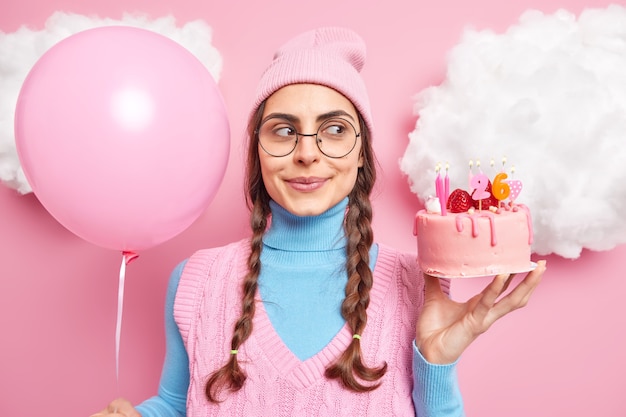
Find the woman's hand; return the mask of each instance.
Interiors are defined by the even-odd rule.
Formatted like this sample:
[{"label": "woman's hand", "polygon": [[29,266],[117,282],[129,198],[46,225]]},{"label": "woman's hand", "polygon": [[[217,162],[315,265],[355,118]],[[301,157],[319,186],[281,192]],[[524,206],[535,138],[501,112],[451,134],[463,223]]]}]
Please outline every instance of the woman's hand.
[{"label": "woman's hand", "polygon": [[110,403],[107,408],[98,413],[94,414],[89,417],[142,417],[135,409],[129,401],[122,398],[118,398]]},{"label": "woman's hand", "polygon": [[538,261],[535,269],[531,272],[513,289],[506,295],[499,299],[502,294],[506,291],[514,275],[497,275],[489,285],[481,292],[464,303],[455,302],[442,292],[438,278],[424,274],[425,284],[425,302],[416,327],[416,344],[421,353],[428,362],[439,364],[451,363],[457,360],[468,346],[481,334],[488,330],[491,325],[500,318],[513,311],[526,305],[533,291],[537,287],[546,268],[546,261]]}]

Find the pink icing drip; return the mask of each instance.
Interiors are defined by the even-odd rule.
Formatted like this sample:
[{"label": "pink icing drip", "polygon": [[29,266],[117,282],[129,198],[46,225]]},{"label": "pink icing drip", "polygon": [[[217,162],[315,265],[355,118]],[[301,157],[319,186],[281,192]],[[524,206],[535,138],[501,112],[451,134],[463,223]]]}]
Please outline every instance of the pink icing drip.
[{"label": "pink icing drip", "polygon": [[427,211],[423,209],[417,212],[415,216],[414,222],[413,235],[416,236],[418,235],[418,221],[419,215]]},{"label": "pink icing drip", "polygon": [[522,204],[517,204],[513,207],[513,211],[516,211],[520,209],[525,213],[527,222],[527,225],[529,233],[529,238],[528,243],[530,246],[533,242],[534,236],[534,234],[532,226],[532,220],[531,216],[530,211],[527,206],[526,206]]},{"label": "pink icing drip", "polygon": [[468,213],[462,213],[457,216],[456,221],[456,226],[458,233],[462,232],[464,228],[462,221],[463,218],[469,218],[471,222],[472,226],[472,237],[478,237],[478,232],[476,220],[480,217],[485,217],[489,219],[491,234],[491,245],[494,246],[497,244],[497,240],[493,213],[484,211],[479,211],[481,212],[471,215]]}]

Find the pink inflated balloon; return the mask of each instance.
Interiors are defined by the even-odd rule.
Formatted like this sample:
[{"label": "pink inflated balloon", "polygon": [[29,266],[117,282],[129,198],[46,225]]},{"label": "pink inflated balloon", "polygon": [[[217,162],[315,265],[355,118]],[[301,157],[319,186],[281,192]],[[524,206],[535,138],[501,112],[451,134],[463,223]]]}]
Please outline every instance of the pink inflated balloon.
[{"label": "pink inflated balloon", "polygon": [[133,27],[111,26],[87,30],[68,37],[49,49],[34,65],[23,84],[17,102],[15,122],[16,145],[20,161],[33,191],[42,204],[61,224],[80,237],[97,245],[115,250],[136,251],[157,245],[179,234],[193,223],[206,209],[219,187],[227,165],[229,149],[229,125],[222,97],[215,82],[205,67],[184,47],[160,34]]}]

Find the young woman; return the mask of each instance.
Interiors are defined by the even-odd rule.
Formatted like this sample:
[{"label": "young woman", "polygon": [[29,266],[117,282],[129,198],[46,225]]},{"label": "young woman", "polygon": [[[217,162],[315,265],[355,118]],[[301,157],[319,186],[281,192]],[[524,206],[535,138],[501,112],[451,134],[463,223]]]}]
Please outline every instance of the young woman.
[{"label": "young woman", "polygon": [[321,28],[296,37],[281,48],[262,77],[250,118],[246,186],[251,215],[252,237],[223,247],[198,251],[174,270],[170,282],[166,307],[167,352],[158,395],[133,408],[127,400],[117,399],[96,416],[340,416],[459,416],[464,414],[456,377],[456,362],[470,343],[500,317],[526,304],[546,268],[543,261],[503,298],[512,276],[499,275],[480,293],[465,303],[454,302],[447,297],[448,282],[422,274],[417,268],[415,254],[403,254],[391,248],[373,243],[370,195],[376,178],[371,114],[366,90],[360,75],[366,49],[357,34],[342,28]]}]

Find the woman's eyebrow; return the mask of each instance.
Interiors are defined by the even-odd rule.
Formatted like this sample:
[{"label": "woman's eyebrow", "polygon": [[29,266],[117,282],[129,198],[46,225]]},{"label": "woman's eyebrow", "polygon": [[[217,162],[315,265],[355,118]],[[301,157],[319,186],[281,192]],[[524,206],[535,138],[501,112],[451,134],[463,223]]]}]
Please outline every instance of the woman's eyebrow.
[{"label": "woman's eyebrow", "polygon": [[343,110],[335,110],[319,115],[317,118],[317,122],[321,122],[330,118],[341,117],[341,116],[350,118],[353,122],[356,122],[352,116],[347,112]]},{"label": "woman's eyebrow", "polygon": [[282,113],[274,112],[276,113],[271,113],[266,116],[266,117],[262,119],[261,124],[270,119],[282,119],[287,121],[293,124],[297,123],[299,120],[299,118],[291,114],[287,113]]},{"label": "woman's eyebrow", "polygon": [[[319,115],[315,118],[317,122],[322,122],[331,118],[340,117],[346,117],[350,119],[354,122],[356,122],[352,115],[347,112],[343,110],[334,110]],[[298,123],[300,120],[297,116],[287,113],[275,112],[267,115],[261,122],[262,123],[270,119],[282,119],[291,123],[294,124]]]}]

